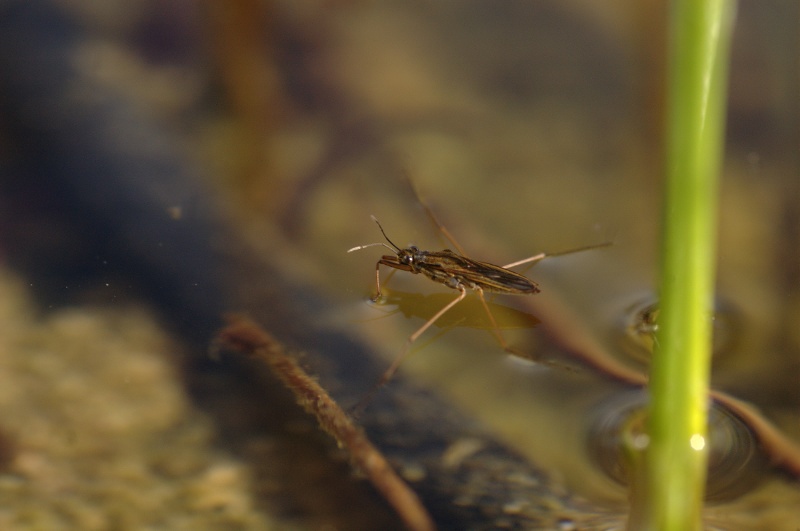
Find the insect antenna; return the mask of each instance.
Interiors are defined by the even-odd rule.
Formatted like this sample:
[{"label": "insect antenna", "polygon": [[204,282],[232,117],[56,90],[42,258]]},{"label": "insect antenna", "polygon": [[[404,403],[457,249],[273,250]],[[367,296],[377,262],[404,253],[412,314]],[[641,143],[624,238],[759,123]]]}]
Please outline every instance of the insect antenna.
[{"label": "insect antenna", "polygon": [[384,237],[390,245],[388,245],[384,242],[380,242],[357,246],[352,248],[347,251],[348,253],[370,247],[377,246],[383,246],[395,252],[401,252],[401,249],[389,239],[381,225],[378,220],[374,215],[371,215],[371,219],[377,224],[380,230]]},{"label": "insect antenna", "polygon": [[389,243],[395,250],[400,251],[401,249],[389,239],[381,225],[378,220],[374,215],[371,215],[371,219],[377,224],[381,232],[385,238]]}]

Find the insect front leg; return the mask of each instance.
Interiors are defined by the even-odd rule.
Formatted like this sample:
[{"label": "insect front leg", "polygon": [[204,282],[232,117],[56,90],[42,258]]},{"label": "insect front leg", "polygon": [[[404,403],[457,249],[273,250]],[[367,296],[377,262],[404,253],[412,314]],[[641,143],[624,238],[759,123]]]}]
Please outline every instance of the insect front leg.
[{"label": "insect front leg", "polygon": [[376,264],[376,291],[375,295],[371,298],[372,302],[377,302],[381,298],[380,277],[380,266],[382,261],[380,259]]},{"label": "insect front leg", "polygon": [[376,263],[376,293],[371,302],[376,302],[382,297],[380,278],[380,266],[384,265],[392,268],[416,273],[411,266],[400,263],[395,256],[385,255]]}]

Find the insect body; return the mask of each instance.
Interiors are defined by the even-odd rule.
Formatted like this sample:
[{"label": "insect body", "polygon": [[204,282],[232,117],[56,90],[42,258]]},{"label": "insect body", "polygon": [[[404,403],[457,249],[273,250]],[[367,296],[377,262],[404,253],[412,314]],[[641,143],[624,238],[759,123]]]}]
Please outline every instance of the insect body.
[{"label": "insect body", "polygon": [[422,251],[414,246],[404,249],[398,250],[397,256],[386,255],[380,260],[381,264],[398,269],[409,271],[415,274],[421,273],[432,280],[457,290],[461,286],[468,288],[508,294],[532,294],[540,291],[537,285],[527,278],[506,268],[468,258],[448,249],[438,252]]},{"label": "insect body", "polygon": [[378,245],[384,246],[396,253],[395,255],[383,255],[376,265],[376,280],[377,292],[373,300],[378,300],[381,296],[379,270],[381,264],[395,269],[407,271],[413,274],[423,274],[432,280],[453,289],[460,290],[466,288],[508,294],[532,294],[540,291],[537,284],[524,276],[508,269],[509,267],[537,261],[546,257],[544,253],[502,267],[492,264],[471,259],[449,249],[437,252],[420,250],[415,245],[402,249],[391,242],[376,217],[372,217],[390,245],[382,242],[353,247],[347,251],[351,252]]}]

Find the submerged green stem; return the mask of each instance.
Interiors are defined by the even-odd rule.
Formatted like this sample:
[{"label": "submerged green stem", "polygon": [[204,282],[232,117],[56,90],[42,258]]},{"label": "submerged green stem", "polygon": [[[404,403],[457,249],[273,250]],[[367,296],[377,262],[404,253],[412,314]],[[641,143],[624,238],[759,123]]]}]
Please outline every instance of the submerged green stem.
[{"label": "submerged green stem", "polygon": [[706,474],[706,432],[714,290],[718,180],[723,150],[728,54],[735,5],[733,0],[674,0],[671,15],[666,183],[664,213],[659,325],[650,381],[651,400],[647,423],[648,441],[629,526],[638,530],[682,530],[699,529]]}]

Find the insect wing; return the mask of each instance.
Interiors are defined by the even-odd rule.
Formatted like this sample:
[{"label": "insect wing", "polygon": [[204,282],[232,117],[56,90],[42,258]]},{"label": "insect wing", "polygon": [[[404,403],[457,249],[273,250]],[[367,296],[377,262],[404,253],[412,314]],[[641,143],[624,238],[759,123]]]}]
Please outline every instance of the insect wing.
[{"label": "insect wing", "polygon": [[524,276],[517,273],[492,264],[474,261],[469,259],[464,259],[470,263],[470,267],[465,268],[459,273],[468,282],[474,283],[487,291],[517,294],[534,293],[539,292],[538,286],[533,282]]},{"label": "insect wing", "polygon": [[447,274],[458,278],[466,284],[473,284],[487,291],[514,294],[523,294],[540,292],[538,286],[526,277],[517,273],[493,264],[473,260],[446,250],[439,253],[429,253],[429,262],[438,262],[438,269]]}]

